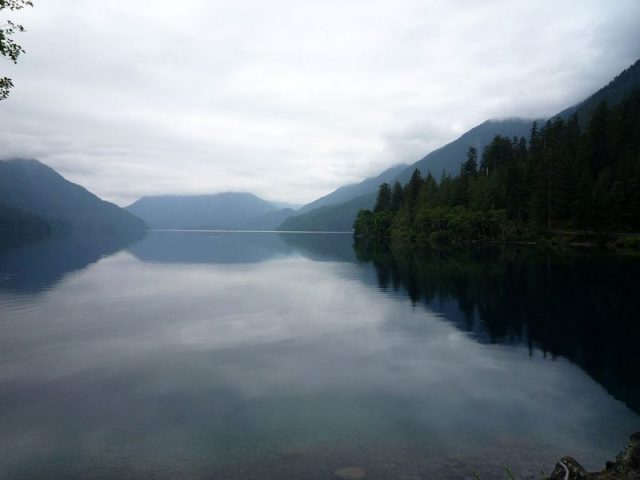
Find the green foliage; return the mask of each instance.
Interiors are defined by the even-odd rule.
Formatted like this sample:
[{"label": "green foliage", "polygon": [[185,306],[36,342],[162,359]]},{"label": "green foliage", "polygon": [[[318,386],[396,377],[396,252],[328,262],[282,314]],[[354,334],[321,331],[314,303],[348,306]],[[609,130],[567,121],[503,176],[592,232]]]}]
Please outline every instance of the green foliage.
[{"label": "green foliage", "polygon": [[417,168],[406,186],[382,184],[374,212],[360,211],[354,226],[357,235],[374,239],[390,239],[403,242],[458,243],[464,242],[517,240],[529,238],[542,231],[579,230],[605,236],[611,232],[640,232],[640,89],[636,88],[618,104],[611,108],[604,101],[595,108],[583,133],[576,114],[567,120],[557,118],[540,128],[534,121],[529,145],[524,138],[496,136],[484,149],[479,166],[476,150],[471,147],[457,177],[444,173],[439,183],[429,174],[424,178]]},{"label": "green foliage", "polygon": [[[5,20],[4,24],[0,24],[0,55],[16,64],[20,55],[24,53],[24,49],[11,38],[16,33],[25,31],[24,27],[9,20]],[[0,11],[7,9],[11,11],[20,10],[27,6],[34,6],[30,0],[0,0]],[[8,97],[10,89],[14,86],[11,79],[7,77],[0,77],[0,101]]]}]

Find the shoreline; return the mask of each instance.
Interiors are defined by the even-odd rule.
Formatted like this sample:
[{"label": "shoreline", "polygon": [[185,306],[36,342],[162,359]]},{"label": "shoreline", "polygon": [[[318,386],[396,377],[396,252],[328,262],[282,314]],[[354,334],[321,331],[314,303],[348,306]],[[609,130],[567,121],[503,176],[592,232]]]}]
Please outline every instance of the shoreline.
[{"label": "shoreline", "polygon": [[630,436],[630,442],[625,449],[620,452],[616,457],[615,461],[610,461],[606,462],[605,469],[597,472],[587,472],[584,467],[572,457],[568,456],[563,457],[557,462],[553,471],[549,477],[546,477],[542,480],[636,480],[640,479],[640,431]]}]

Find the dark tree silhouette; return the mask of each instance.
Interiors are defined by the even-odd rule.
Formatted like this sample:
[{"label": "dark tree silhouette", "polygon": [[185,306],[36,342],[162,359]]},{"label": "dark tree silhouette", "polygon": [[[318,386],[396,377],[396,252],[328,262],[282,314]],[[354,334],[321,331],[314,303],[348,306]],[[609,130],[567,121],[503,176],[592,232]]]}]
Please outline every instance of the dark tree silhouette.
[{"label": "dark tree silhouette", "polygon": [[[20,55],[25,52],[23,48],[13,40],[12,36],[18,32],[22,32],[25,30],[23,26],[15,23],[10,20],[6,20],[4,24],[0,24],[0,55],[16,64]],[[0,0],[0,12],[6,9],[12,11],[20,10],[28,6],[34,6],[31,0]],[[0,100],[4,100],[8,97],[10,90],[13,86],[12,80],[7,77],[0,77]]]},{"label": "dark tree silhouette", "polygon": [[520,239],[558,230],[571,230],[606,233],[640,231],[640,98],[640,88],[636,88],[612,108],[604,101],[594,107],[583,132],[577,113],[565,119],[557,118],[549,121],[541,128],[533,122],[529,146],[524,138],[497,137],[484,148],[479,167],[476,149],[471,146],[457,178],[444,173],[439,183],[429,174],[424,179],[417,169],[405,186],[394,185],[393,192],[387,183],[381,186],[374,212],[366,211],[359,215],[354,227],[357,235],[411,241],[431,240],[460,241]]}]

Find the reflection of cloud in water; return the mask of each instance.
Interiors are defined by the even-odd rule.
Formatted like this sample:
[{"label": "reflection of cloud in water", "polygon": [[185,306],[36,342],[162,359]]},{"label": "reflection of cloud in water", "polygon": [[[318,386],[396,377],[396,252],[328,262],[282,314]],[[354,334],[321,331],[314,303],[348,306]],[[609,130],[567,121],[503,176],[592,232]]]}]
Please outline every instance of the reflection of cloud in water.
[{"label": "reflection of cloud in water", "polygon": [[[431,300],[427,309],[408,300],[397,272],[398,291],[378,285],[377,265],[347,262],[340,248],[310,237],[289,242],[274,234],[260,252],[276,252],[269,261],[250,263],[237,254],[259,239],[247,239],[244,247],[229,251],[233,262],[186,261],[185,246],[201,245],[204,253],[216,239],[178,234],[177,256],[164,255],[173,245],[147,239],[63,279],[45,293],[28,299],[5,292],[0,298],[3,314],[0,339],[0,446],[10,460],[0,469],[23,468],[25,472],[61,470],[57,478],[83,477],[102,468],[105,477],[133,478],[146,475],[188,478],[326,478],[338,466],[360,462],[380,478],[453,471],[446,458],[462,458],[482,472],[501,472],[505,463],[522,473],[550,467],[558,457],[568,452],[593,467],[610,458],[640,424],[638,416],[609,395],[579,368],[564,360],[550,361],[520,345],[480,344],[460,325],[448,322],[450,313]],[[431,284],[416,276],[415,292],[432,292],[454,311],[456,298],[436,293],[455,284],[428,271]],[[282,462],[283,452],[301,456],[300,470],[291,474],[292,463]],[[402,465],[402,471],[388,471],[389,465]],[[337,259],[318,263],[310,258]]]},{"label": "reflection of cloud in water", "polygon": [[319,261],[355,261],[351,235],[229,232],[177,232],[134,232],[82,235],[78,234],[55,237],[36,243],[5,251],[0,256],[0,289],[25,294],[39,293],[52,287],[67,275],[84,269],[88,266],[125,248],[143,262],[198,264],[216,263],[223,264],[255,263],[297,254]]},{"label": "reflection of cloud in water", "polygon": [[144,240],[129,247],[128,251],[144,262],[177,263],[193,264],[204,263],[255,263],[290,254],[292,249],[275,234],[234,232],[215,234],[204,231],[173,231],[169,232],[150,232]]},{"label": "reflection of cloud in water", "polygon": [[[223,461],[229,453],[315,442],[354,441],[366,446],[369,439],[430,445],[441,454],[480,454],[505,438],[527,438],[532,461],[549,462],[568,449],[583,460],[601,462],[623,443],[631,425],[638,424],[638,418],[608,395],[576,367],[564,361],[552,362],[529,356],[520,348],[478,344],[457,328],[399,298],[386,296],[357,280],[359,265],[346,263],[316,263],[299,256],[256,264],[145,264],[121,252],[64,281],[15,316],[9,315],[3,323],[1,381],[5,398],[0,419],[8,436],[20,432],[27,422],[34,438],[57,444],[68,442],[83,455],[101,456],[106,444],[117,452],[131,449],[139,459],[183,455],[198,469],[201,462]],[[416,325],[422,327],[419,336],[412,330],[389,330],[389,325]],[[142,433],[142,441],[124,440],[115,447],[114,438],[134,438]],[[17,398],[29,399],[16,417]],[[612,449],[595,447],[593,437]],[[197,457],[206,443],[207,459]],[[35,449],[32,453],[46,459],[46,453]],[[5,435],[2,444],[12,443]]]},{"label": "reflection of cloud in water", "polygon": [[352,246],[352,235],[293,233],[254,232],[221,232],[213,234],[206,231],[173,231],[171,232],[150,232],[143,241],[130,246],[128,250],[141,260],[147,262],[174,263],[256,263],[297,253],[315,260],[342,261],[356,262]]},{"label": "reflection of cloud in water", "polygon": [[[386,294],[409,301],[417,308],[433,312],[481,342],[526,346],[532,354],[538,350],[551,357],[561,356],[577,363],[613,394],[640,413],[640,371],[635,367],[640,361],[640,330],[636,319],[640,306],[640,298],[636,294],[640,286],[640,260],[626,256],[571,253],[560,254],[529,249],[427,250],[420,251],[368,249],[358,245],[358,256],[377,271],[378,288]],[[423,335],[420,322],[406,323],[394,321],[387,326],[391,331],[405,331],[415,335]]]}]

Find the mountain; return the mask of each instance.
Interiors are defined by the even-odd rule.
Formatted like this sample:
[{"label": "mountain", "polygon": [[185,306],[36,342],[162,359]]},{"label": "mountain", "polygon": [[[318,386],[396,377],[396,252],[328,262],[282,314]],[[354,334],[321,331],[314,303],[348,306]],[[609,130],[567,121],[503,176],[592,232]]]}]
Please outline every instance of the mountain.
[{"label": "mountain", "polygon": [[394,181],[398,174],[399,174],[408,167],[403,164],[398,164],[384,171],[376,177],[368,178],[358,183],[344,186],[339,188],[331,193],[305,205],[298,210],[297,215],[310,211],[316,208],[331,205],[335,205],[346,202],[360,196],[368,194],[372,192],[376,192],[380,184],[387,182],[388,183]]},{"label": "mountain", "polygon": [[49,235],[51,231],[51,224],[41,217],[8,206],[0,203],[0,252],[5,248],[16,246],[28,242],[42,239]]},{"label": "mountain", "polygon": [[[489,120],[473,128],[454,141],[430,153],[398,174],[396,178],[381,180],[385,172],[376,178],[377,182],[370,182],[367,186],[374,186],[368,191],[376,191],[379,184],[385,182],[392,183],[396,180],[404,184],[408,182],[413,172],[417,167],[425,176],[429,171],[438,181],[443,171],[456,176],[459,171],[460,166],[465,159],[469,146],[475,146],[480,156],[485,146],[489,144],[497,134],[509,138],[515,137],[529,138],[533,120],[514,118],[499,120]],[[602,88],[579,104],[566,109],[554,116],[566,119],[575,113],[583,126],[596,106],[605,99],[611,106],[618,103],[640,85],[640,59],[613,79],[608,85]],[[279,228],[284,229],[322,230],[323,225],[334,225],[338,224],[342,227],[348,223],[350,214],[352,223],[357,213],[353,213],[352,204],[336,204],[331,210],[317,211],[313,210],[323,199],[354,186],[342,187],[331,194],[308,204],[299,211],[302,215],[292,217]],[[370,208],[373,204],[368,205],[362,208]],[[542,124],[545,120],[537,120]]]},{"label": "mountain", "polygon": [[[443,170],[456,174],[466,157],[469,146],[475,146],[481,154],[483,148],[491,142],[496,134],[511,137],[529,136],[532,120],[515,119],[489,120],[473,128],[454,141],[432,152],[411,166],[397,165],[375,177],[367,179],[359,184],[342,187],[330,194],[304,206],[294,215],[278,227],[279,230],[351,231],[359,209],[371,209],[374,204],[379,184],[399,181],[406,184],[416,168],[425,174],[429,170],[438,180]],[[347,197],[354,191],[361,194],[357,197],[338,204],[335,200]],[[328,207],[326,201],[331,202]]]},{"label": "mountain", "polygon": [[588,119],[595,108],[600,102],[604,101],[608,102],[610,106],[618,103],[640,85],[640,59],[617,76],[607,85],[580,103],[564,110],[552,118],[560,117],[565,120],[570,117],[575,113],[577,113],[580,124],[584,127]]},{"label": "mountain", "polygon": [[279,225],[292,216],[296,214],[296,211],[290,208],[285,208],[283,209],[270,211],[259,216],[250,219],[243,224],[243,229],[247,230],[270,231],[275,231]]},{"label": "mountain", "polygon": [[358,212],[362,209],[371,209],[375,203],[376,197],[376,192],[372,192],[337,205],[328,205],[316,208],[300,215],[293,216],[284,221],[278,228],[279,231],[337,231],[344,232],[351,231]]},{"label": "mountain", "polygon": [[8,207],[19,210],[25,213],[41,217],[55,225],[87,230],[145,230],[146,226],[143,221],[112,203],[102,200],[84,188],[67,180],[51,168],[34,159],[12,159],[0,161],[0,202]]},{"label": "mountain", "polygon": [[508,138],[517,137],[529,137],[533,119],[512,118],[500,120],[488,120],[468,131],[454,141],[428,154],[420,160],[408,167],[398,175],[397,180],[403,184],[407,183],[416,168],[425,176],[429,171],[438,181],[444,171],[455,176],[459,173],[460,166],[466,159],[467,152],[470,146],[475,147],[480,155],[485,146],[489,144],[497,134]]},{"label": "mountain", "polygon": [[152,229],[244,229],[251,228],[252,222],[262,221],[263,216],[275,210],[272,204],[250,193],[236,192],[226,192],[209,195],[189,195],[179,196],[173,195],[144,197],[129,206],[127,210],[143,219]]},{"label": "mountain", "polygon": [[280,210],[290,209],[294,211],[295,211],[299,210],[302,206],[302,204],[298,204],[286,202],[276,201],[270,201],[271,204],[275,209]]}]

